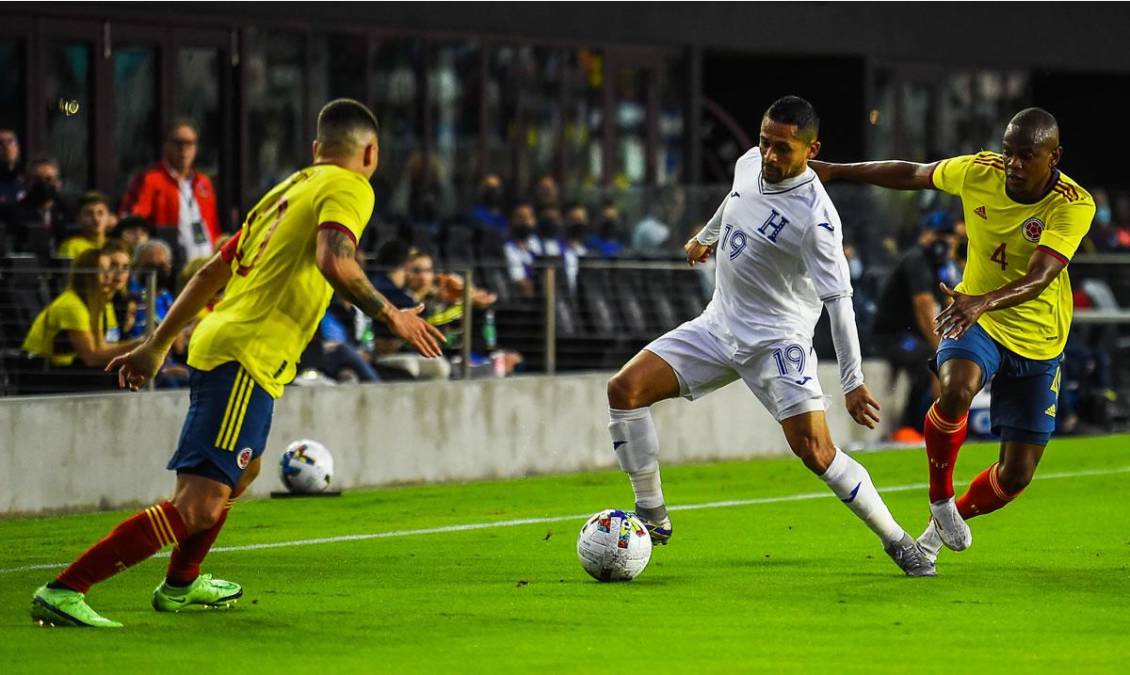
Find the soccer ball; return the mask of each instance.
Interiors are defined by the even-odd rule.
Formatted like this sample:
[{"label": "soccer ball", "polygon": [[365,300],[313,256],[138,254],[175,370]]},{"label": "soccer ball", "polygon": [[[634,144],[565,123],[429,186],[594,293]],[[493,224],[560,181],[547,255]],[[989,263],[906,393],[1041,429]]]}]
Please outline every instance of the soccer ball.
[{"label": "soccer ball", "polygon": [[333,459],[328,449],[315,441],[303,439],[291,443],[283,453],[280,460],[280,475],[282,482],[290,492],[305,494],[325,491],[331,483],[333,472]]},{"label": "soccer ball", "polygon": [[649,562],[652,549],[652,542],[646,528],[636,515],[616,509],[606,509],[592,516],[581,529],[577,544],[577,554],[584,569],[593,577],[601,582],[618,581],[629,581],[643,572]]}]

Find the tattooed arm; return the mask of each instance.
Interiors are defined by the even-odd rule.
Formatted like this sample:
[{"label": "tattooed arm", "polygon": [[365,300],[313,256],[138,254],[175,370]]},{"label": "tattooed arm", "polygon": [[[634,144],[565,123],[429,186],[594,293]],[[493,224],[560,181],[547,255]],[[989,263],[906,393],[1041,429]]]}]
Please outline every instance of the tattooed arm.
[{"label": "tattooed arm", "polygon": [[319,269],[336,292],[371,317],[386,323],[392,332],[406,341],[421,354],[427,357],[437,357],[443,355],[439,346],[445,338],[440,331],[419,317],[424,306],[401,310],[396,308],[379,292],[375,289],[356,260],[356,246],[351,235],[339,229],[325,227],[318,231],[316,259]]}]

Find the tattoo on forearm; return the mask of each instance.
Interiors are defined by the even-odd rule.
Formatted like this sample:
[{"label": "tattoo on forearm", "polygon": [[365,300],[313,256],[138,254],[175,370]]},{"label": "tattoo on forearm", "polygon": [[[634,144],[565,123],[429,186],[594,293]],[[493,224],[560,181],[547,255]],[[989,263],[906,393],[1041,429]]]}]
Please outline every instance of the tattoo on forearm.
[{"label": "tattoo on forearm", "polygon": [[344,233],[338,230],[328,230],[329,238],[328,237],[329,250],[336,258],[353,258],[356,254],[356,247],[351,238]]},{"label": "tattoo on forearm", "polygon": [[[339,284],[334,284],[335,290],[369,316],[383,321],[392,310],[391,304],[382,294],[377,291],[362,273],[345,281]],[[343,232],[336,230],[327,230],[328,239],[326,243],[331,254],[336,258],[354,260],[356,253],[356,247],[351,238]]]}]

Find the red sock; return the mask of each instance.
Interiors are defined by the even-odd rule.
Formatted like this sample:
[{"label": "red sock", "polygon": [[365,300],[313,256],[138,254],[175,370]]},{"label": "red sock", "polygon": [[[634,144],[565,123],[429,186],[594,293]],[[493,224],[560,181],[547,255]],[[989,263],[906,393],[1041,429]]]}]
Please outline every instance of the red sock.
[{"label": "red sock", "polygon": [[956,502],[959,513],[965,519],[986,514],[1001,508],[1006,505],[1020,493],[1009,494],[1001,486],[999,482],[999,463],[994,463],[973,479],[967,490]]},{"label": "red sock", "polygon": [[924,426],[925,444],[929,462],[929,498],[931,502],[939,502],[953,497],[953,471],[959,450],[967,435],[967,414],[953,420],[946,416],[935,402],[926,415]]},{"label": "red sock", "polygon": [[201,562],[208,553],[225,523],[234,499],[229,499],[225,505],[217,521],[210,529],[199,532],[183,540],[172,551],[165,581],[171,586],[180,587],[187,586],[193,582],[199,574]]},{"label": "red sock", "polygon": [[86,593],[90,587],[150,557],[168,545],[174,545],[187,536],[186,527],[178,511],[168,500],[152,506],[124,521],[102,539],[84,553],[56,578],[56,582],[81,593]]}]

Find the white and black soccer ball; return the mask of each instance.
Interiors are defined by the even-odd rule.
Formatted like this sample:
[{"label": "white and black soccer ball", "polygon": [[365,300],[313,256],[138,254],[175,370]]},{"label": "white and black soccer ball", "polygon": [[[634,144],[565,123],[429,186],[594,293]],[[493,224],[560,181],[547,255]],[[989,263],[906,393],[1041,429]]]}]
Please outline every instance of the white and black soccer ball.
[{"label": "white and black soccer ball", "polygon": [[325,492],[331,483],[333,474],[333,458],[329,450],[316,441],[304,439],[291,443],[283,453],[280,460],[280,476],[282,482],[290,492],[302,494]]},{"label": "white and black soccer ball", "polygon": [[592,516],[581,529],[577,544],[577,554],[584,569],[594,578],[603,582],[631,580],[643,572],[649,562],[652,549],[651,538],[641,520],[634,514],[616,509],[606,509]]}]

